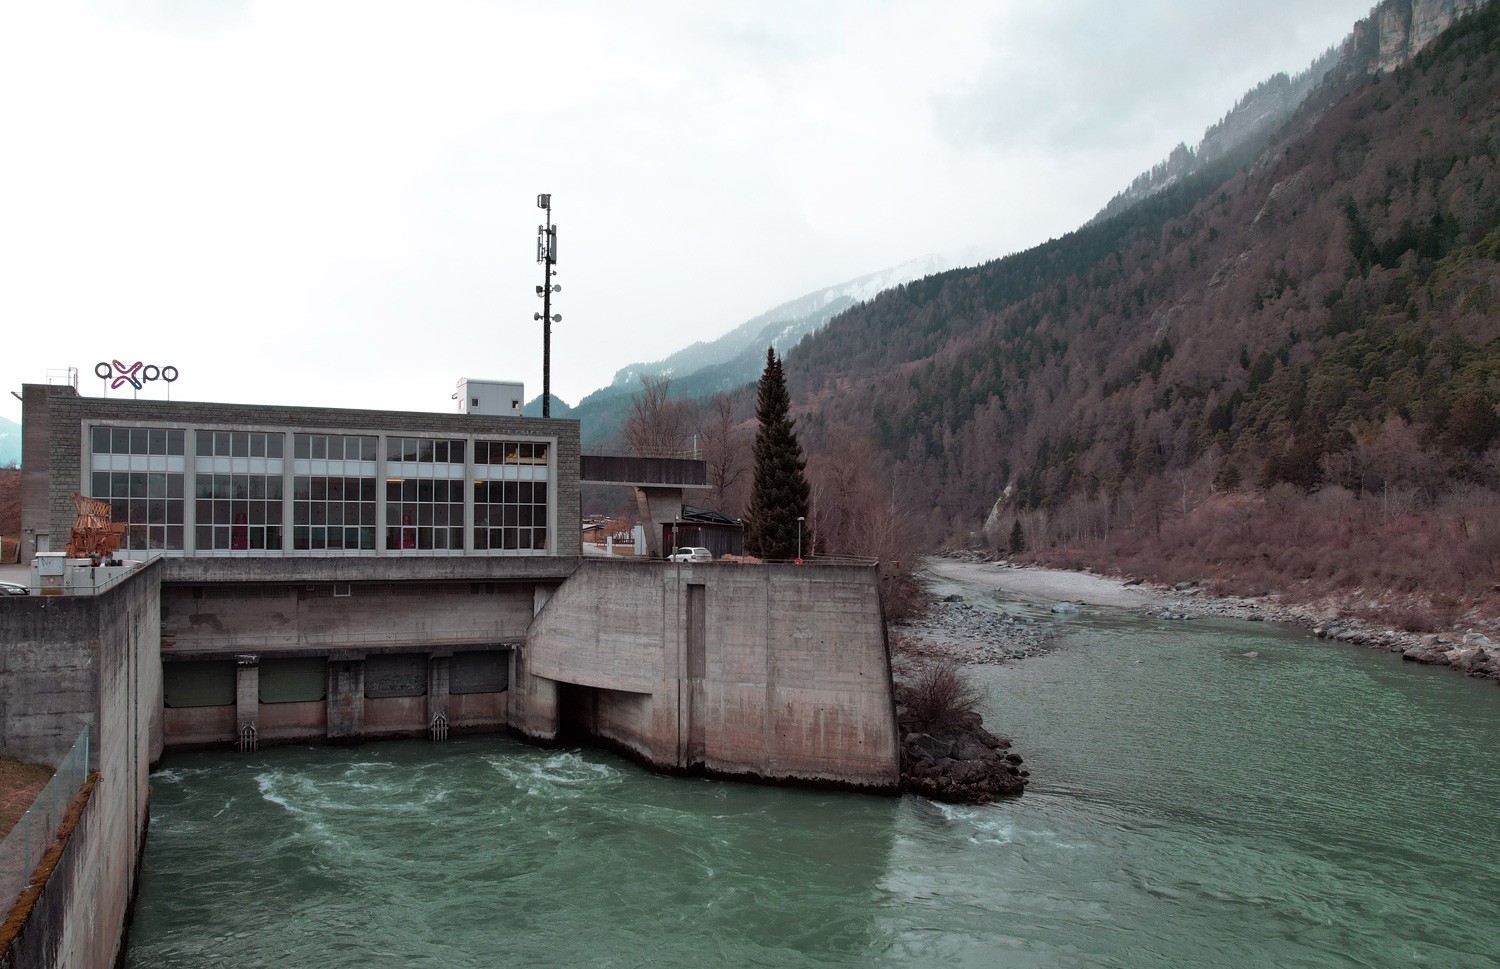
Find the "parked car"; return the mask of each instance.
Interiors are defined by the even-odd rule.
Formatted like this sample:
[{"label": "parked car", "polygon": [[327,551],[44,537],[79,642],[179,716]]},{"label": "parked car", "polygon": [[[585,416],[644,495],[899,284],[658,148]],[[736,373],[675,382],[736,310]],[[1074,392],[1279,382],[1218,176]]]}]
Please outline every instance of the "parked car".
[{"label": "parked car", "polygon": [[713,562],[713,555],[708,549],[701,547],[681,547],[676,549],[672,555],[668,556],[668,561],[679,562]]},{"label": "parked car", "polygon": [[26,586],[8,582],[0,582],[0,596],[18,595],[29,595],[29,588]]}]

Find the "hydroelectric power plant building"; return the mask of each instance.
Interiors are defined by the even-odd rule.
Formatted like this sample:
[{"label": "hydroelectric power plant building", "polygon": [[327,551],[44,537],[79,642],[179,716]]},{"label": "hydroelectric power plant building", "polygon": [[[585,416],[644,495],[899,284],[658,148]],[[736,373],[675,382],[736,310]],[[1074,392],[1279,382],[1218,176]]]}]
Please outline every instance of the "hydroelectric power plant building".
[{"label": "hydroelectric power plant building", "polygon": [[[681,513],[683,489],[703,485],[700,461],[581,456],[577,421],[521,417],[518,407],[466,407],[467,413],[396,412],[83,397],[70,384],[23,387],[22,553],[46,561],[64,547],[74,520],[73,493],[108,500],[125,529],[122,569],[87,569],[91,594],[17,596],[0,601],[2,753],[55,764],[84,725],[91,730],[90,762],[99,772],[72,836],[0,969],[26,951],[53,953],[52,965],[106,965],[117,943],[147,823],[148,770],[165,749],[445,736],[450,733],[508,731],[544,744],[585,737],[613,747],[658,770],[895,791],[898,783],[898,739],[876,569],[865,564],[753,565],[584,557],[580,542],[580,484],[588,480],[634,486],[656,536]],[[80,905],[88,906],[90,935],[82,937]]]}]

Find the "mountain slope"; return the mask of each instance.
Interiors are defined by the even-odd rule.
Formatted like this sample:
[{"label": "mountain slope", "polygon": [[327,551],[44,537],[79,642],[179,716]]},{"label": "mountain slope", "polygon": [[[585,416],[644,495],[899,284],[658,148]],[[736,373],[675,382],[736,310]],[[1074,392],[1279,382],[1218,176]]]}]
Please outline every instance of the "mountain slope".
[{"label": "mountain slope", "polygon": [[1336,77],[1315,91],[1274,145],[1250,165],[1231,156],[1212,162],[1119,215],[1017,256],[907,284],[837,318],[788,358],[787,369],[812,448],[852,433],[867,435],[884,451],[898,486],[934,537],[965,535],[980,525],[1009,486],[1024,507],[1061,509],[1070,498],[1122,494],[1211,461],[1250,481],[1422,487],[1494,478],[1485,453],[1497,438],[1500,362],[1500,13],[1493,5],[1463,20],[1409,66],[1348,91],[1353,80]]}]

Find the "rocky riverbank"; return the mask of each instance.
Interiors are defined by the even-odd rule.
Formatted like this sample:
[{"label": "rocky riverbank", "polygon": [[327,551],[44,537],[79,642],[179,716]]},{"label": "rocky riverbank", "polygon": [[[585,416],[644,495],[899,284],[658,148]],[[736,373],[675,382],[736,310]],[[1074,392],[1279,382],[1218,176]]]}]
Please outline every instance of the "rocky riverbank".
[{"label": "rocky riverbank", "polygon": [[1209,595],[1195,583],[1181,583],[1171,587],[1157,587],[1164,604],[1158,609],[1146,609],[1146,613],[1169,619],[1191,619],[1211,616],[1280,623],[1302,627],[1315,637],[1401,654],[1404,660],[1431,665],[1443,665],[1467,675],[1500,681],[1500,645],[1488,635],[1473,629],[1443,633],[1419,633],[1395,629],[1351,614],[1348,602],[1328,601],[1311,604],[1284,604],[1273,593],[1260,597],[1217,597]]},{"label": "rocky riverbank", "polygon": [[922,659],[943,658],[966,664],[993,664],[1044,654],[1053,648],[1053,633],[1031,618],[976,608],[962,596],[954,594],[929,604],[922,614],[892,625],[893,647],[899,654]]},{"label": "rocky riverbank", "polygon": [[[1271,592],[1258,596],[1213,596],[1202,582],[1184,582],[1169,586],[1149,583],[1133,577],[1113,577],[1024,566],[972,552],[957,553],[932,561],[938,575],[989,587],[1068,602],[1118,606],[1160,619],[1185,621],[1213,616],[1300,626],[1316,637],[1397,653],[1408,661],[1445,666],[1470,676],[1500,681],[1500,621],[1471,616],[1472,626],[1438,633],[1419,633],[1397,629],[1359,615],[1379,612],[1358,593],[1311,602],[1293,602]],[[1007,631],[1003,625],[995,629],[996,637],[966,655],[957,645],[975,630],[962,609],[932,609],[922,622],[897,629],[898,635],[928,636],[933,642],[922,648],[952,656],[962,662],[995,662],[1046,651],[1045,638],[1037,650],[1025,636],[1009,642],[998,635]]]}]

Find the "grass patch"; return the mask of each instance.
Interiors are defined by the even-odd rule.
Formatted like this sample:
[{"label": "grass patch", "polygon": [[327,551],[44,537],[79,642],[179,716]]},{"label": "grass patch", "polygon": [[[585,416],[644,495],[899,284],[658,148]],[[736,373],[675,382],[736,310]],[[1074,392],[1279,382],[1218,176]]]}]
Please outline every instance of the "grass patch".
[{"label": "grass patch", "polygon": [[30,807],[52,777],[54,772],[51,768],[18,760],[7,756],[0,756],[0,838],[8,833]]}]

